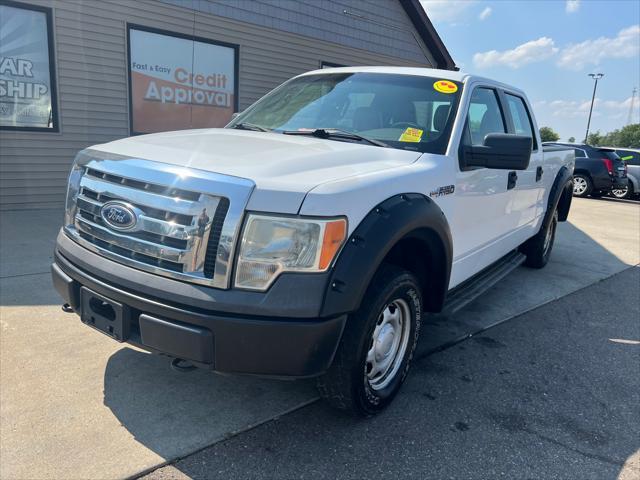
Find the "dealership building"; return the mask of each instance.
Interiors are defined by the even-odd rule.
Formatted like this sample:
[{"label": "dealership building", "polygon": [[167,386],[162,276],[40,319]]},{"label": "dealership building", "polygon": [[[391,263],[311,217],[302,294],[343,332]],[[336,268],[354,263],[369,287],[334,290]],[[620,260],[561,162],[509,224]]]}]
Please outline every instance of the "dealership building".
[{"label": "dealership building", "polygon": [[374,65],[415,66],[456,69],[452,59],[417,0],[24,0],[18,1],[0,0],[0,209],[60,208],[64,200],[67,174],[74,155],[87,146],[137,134],[180,129],[224,126],[235,111],[241,111],[277,85],[302,72],[330,66]]}]

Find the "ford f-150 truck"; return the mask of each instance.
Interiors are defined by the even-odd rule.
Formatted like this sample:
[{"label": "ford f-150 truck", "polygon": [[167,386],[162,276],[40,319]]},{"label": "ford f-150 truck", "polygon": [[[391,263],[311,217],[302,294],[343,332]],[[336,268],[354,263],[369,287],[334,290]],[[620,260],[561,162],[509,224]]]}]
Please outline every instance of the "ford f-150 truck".
[{"label": "ford f-150 truck", "polygon": [[202,367],[221,372],[292,378],[316,377],[319,393],[334,406],[365,415],[375,414],[389,403],[404,382],[420,333],[429,335],[425,314],[453,311],[518,264],[541,269],[549,259],[558,222],[566,220],[572,199],[573,148],[543,148],[530,105],[523,91],[495,81],[458,72],[416,68],[354,67],[310,72],[291,79],[237,115],[226,128],[177,131],[133,137],[91,147],[77,154],[69,179],[64,224],[58,236],[52,278],[69,311],[76,311],[82,322],[114,338],[170,357],[178,368]]}]

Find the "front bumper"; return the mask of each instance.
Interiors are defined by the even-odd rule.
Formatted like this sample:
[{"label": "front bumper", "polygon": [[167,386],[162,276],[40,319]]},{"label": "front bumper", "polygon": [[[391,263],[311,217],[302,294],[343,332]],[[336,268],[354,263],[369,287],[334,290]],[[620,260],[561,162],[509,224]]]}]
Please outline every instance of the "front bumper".
[{"label": "front bumper", "polygon": [[[188,285],[189,290],[179,290],[185,283],[163,278],[157,283],[157,276],[112,262],[81,247],[61,233],[58,238],[52,272],[54,287],[77,314],[81,313],[80,291],[82,287],[121,304],[127,324],[125,341],[150,351],[188,360],[198,366],[222,372],[278,377],[311,377],[321,374],[329,368],[340,340],[347,316],[343,315],[324,319],[317,318],[326,282],[315,279],[293,278],[298,287],[293,293],[285,277],[284,287],[294,299],[307,298],[283,303],[279,287],[266,293],[221,291]],[[245,306],[232,301],[235,294],[238,301],[246,300]],[[216,302],[215,294],[220,294],[221,302]],[[279,307],[269,308],[272,303]]]}]

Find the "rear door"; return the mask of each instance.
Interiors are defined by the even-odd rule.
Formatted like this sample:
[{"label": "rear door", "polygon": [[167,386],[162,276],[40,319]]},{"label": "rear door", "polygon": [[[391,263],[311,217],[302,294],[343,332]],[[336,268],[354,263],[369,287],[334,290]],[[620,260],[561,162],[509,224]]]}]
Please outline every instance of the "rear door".
[{"label": "rear door", "polygon": [[[519,229],[528,225],[533,225],[535,220],[543,213],[545,193],[544,188],[545,184],[542,147],[538,145],[533,122],[527,103],[519,93],[504,91],[503,99],[509,133],[532,137],[532,151],[528,169],[516,171],[517,181],[510,209],[512,215],[514,219],[514,228]],[[548,177],[553,172],[547,172]]]}]

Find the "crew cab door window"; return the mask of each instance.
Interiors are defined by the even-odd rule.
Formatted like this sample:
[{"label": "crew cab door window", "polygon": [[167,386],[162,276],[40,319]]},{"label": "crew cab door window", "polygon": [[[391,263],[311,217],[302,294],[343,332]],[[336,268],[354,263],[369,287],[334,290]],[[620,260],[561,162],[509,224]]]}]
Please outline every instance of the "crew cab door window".
[{"label": "crew cab door window", "polygon": [[474,90],[471,97],[467,121],[468,134],[471,145],[482,145],[484,140],[485,136],[491,133],[506,133],[505,123],[503,117],[499,104],[496,92],[492,89],[479,87]]},{"label": "crew cab door window", "polygon": [[512,118],[515,130],[514,134],[527,136],[531,137],[533,142],[532,147],[533,151],[537,150],[536,138],[533,132],[533,128],[528,110],[522,98],[509,94],[505,94],[508,108]]}]

